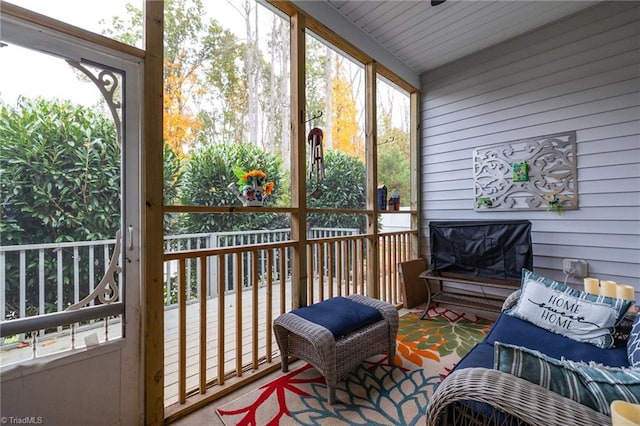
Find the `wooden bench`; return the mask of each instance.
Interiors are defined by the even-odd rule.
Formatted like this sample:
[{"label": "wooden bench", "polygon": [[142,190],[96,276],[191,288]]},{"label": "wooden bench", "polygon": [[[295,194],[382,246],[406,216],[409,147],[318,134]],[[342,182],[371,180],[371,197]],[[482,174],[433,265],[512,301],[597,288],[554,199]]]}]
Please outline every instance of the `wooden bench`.
[{"label": "wooden bench", "polygon": [[[428,292],[430,297],[422,317],[424,319],[430,305],[440,303],[494,312],[500,312],[503,304],[507,296],[512,292],[520,288],[520,281],[512,280],[504,280],[478,277],[476,278],[460,274],[448,274],[440,273],[430,270],[426,270],[418,276],[425,280],[425,285],[430,289],[429,280],[435,280],[439,282],[439,290],[431,296],[431,291]],[[450,282],[464,285],[467,289],[446,289],[443,282]],[[486,293],[484,288],[489,288],[501,290],[506,290],[505,294],[501,295],[493,293]]]}]

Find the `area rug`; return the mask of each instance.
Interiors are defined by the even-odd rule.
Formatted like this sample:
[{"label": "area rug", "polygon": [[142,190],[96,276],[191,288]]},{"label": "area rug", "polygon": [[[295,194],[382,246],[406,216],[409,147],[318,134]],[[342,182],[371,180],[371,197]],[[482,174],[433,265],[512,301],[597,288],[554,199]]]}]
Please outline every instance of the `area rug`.
[{"label": "area rug", "polygon": [[425,320],[420,319],[421,313],[415,312],[407,313],[400,318],[396,356],[392,366],[385,354],[368,359],[345,379],[339,382],[336,389],[336,404],[331,405],[326,401],[327,393],[324,379],[314,367],[307,363],[248,393],[216,410],[225,425],[390,425],[413,425],[425,423],[425,413],[429,398],[437,385],[463,356],[478,342],[483,339],[493,321],[440,308],[431,308]]}]

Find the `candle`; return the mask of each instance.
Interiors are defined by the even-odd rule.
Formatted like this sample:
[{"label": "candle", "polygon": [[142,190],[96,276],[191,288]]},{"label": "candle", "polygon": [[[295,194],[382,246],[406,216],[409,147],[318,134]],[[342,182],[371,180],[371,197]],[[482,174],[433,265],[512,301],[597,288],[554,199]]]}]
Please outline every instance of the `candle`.
[{"label": "candle", "polygon": [[619,284],[617,287],[617,298],[628,300],[635,300],[635,288],[629,285]]},{"label": "candle", "polygon": [[634,426],[639,425],[637,421],[640,417],[640,404],[635,404],[620,400],[616,400],[610,404],[612,424],[614,426]]},{"label": "candle", "polygon": [[615,281],[602,280],[600,283],[600,294],[606,296],[616,298],[617,296],[617,285]]},{"label": "candle", "polygon": [[585,292],[593,294],[599,294],[599,280],[595,278],[591,278],[587,277],[588,278],[584,278],[584,284]]}]

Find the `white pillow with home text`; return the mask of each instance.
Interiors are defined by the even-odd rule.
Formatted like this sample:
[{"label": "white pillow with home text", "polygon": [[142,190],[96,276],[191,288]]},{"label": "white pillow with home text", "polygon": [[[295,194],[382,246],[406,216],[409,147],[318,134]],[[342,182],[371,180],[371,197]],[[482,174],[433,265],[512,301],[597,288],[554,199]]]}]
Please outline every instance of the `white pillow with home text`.
[{"label": "white pillow with home text", "polygon": [[506,313],[530,322],[542,328],[567,337],[577,341],[590,343],[602,348],[608,348],[613,346],[614,340],[612,334],[616,326],[632,302],[604,296],[590,294],[546,278],[524,269],[522,281],[522,292],[516,305]]}]

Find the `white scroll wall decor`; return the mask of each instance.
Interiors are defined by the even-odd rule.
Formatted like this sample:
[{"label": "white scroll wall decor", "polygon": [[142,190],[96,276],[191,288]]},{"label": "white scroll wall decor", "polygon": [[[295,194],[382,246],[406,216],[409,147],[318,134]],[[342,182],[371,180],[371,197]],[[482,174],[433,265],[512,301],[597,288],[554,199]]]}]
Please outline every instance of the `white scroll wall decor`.
[{"label": "white scroll wall decor", "polygon": [[576,131],[541,136],[481,147],[474,150],[473,159],[475,190],[475,210],[480,211],[513,210],[547,210],[551,207],[561,206],[561,210],[573,210],[578,208]]}]

